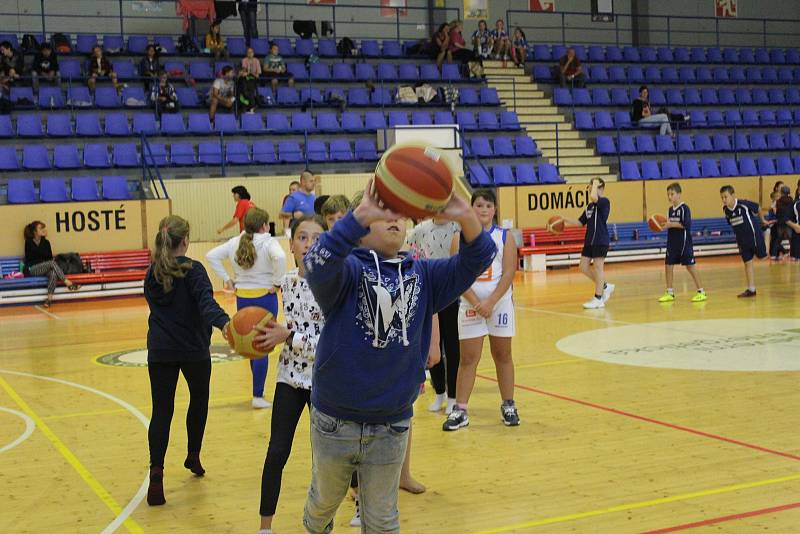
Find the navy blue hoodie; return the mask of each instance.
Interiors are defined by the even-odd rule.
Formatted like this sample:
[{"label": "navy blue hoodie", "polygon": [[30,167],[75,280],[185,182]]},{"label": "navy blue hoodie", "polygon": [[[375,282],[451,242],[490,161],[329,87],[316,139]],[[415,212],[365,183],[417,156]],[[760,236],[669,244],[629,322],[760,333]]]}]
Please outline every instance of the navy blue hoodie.
[{"label": "navy blue hoodie", "polygon": [[376,424],[397,422],[413,416],[413,404],[425,379],[425,367],[430,344],[432,315],[456,300],[491,263],[498,250],[485,231],[469,244],[462,240],[459,254],[448,259],[424,261],[415,260],[406,254],[390,259],[381,258],[373,251],[357,247],[358,241],[370,231],[362,227],[350,211],[330,232],[323,233],[304,258],[308,283],[326,319],[318,344],[313,372],[312,403],[315,408],[330,416],[354,422]]},{"label": "navy blue hoodie", "polygon": [[144,293],[150,309],[148,324],[149,328],[147,338],[148,362],[196,361],[210,359],[210,340],[213,326],[222,329],[229,320],[228,316],[214,299],[212,285],[203,265],[184,256],[176,257],[179,263],[192,262],[192,267],[186,273],[185,278],[174,278],[172,290],[166,294],[162,285],[157,282],[152,272],[152,267],[148,270],[144,284]]}]

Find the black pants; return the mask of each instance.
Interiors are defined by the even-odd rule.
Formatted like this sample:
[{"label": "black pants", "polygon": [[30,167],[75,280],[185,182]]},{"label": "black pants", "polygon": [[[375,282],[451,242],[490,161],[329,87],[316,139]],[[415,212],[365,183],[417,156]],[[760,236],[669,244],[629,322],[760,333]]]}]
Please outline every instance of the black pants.
[{"label": "black pants", "polygon": [[200,453],[208,413],[209,387],[211,372],[211,359],[206,360],[183,362],[148,362],[148,370],[151,384],[152,414],[148,434],[151,467],[163,467],[169,439],[170,426],[174,410],[174,400],[179,371],[183,374],[190,392],[190,400],[186,420],[188,441],[187,453]]},{"label": "black pants", "polygon": [[[571,82],[573,88],[585,88],[585,78],[582,73],[574,76]],[[559,77],[560,87],[567,87],[570,83],[565,74],[561,73],[559,68]]]},{"label": "black pants", "polygon": [[782,240],[789,238],[790,236],[787,230],[791,230],[786,224],[776,223],[770,227],[770,231],[769,252],[770,256],[774,258],[779,257],[780,254],[785,254],[786,252],[782,244]]},{"label": "black pants", "polygon": [[260,511],[260,516],[271,516],[275,514],[280,492],[283,469],[290,455],[293,441],[298,422],[304,408],[310,405],[310,390],[295,388],[284,383],[278,382],[274,393],[272,410],[270,439],[262,474],[262,481]]},{"label": "black pants", "polygon": [[442,355],[441,361],[430,369],[431,380],[436,394],[448,393],[448,397],[455,398],[456,394],[456,382],[460,360],[460,350],[458,332],[458,319],[459,301],[457,300],[438,313],[438,317],[440,333],[440,344]]},{"label": "black pants", "polygon": [[258,39],[257,18],[257,4],[249,2],[241,2],[239,5],[239,12],[242,24],[246,46],[251,47],[251,39]]}]

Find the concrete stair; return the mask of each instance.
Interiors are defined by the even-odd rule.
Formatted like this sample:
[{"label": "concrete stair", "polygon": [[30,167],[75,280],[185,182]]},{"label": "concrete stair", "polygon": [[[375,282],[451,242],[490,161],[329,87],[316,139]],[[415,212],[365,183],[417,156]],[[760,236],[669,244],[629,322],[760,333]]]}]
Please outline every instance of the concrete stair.
[{"label": "concrete stair", "polygon": [[[517,68],[510,62],[504,68],[501,61],[484,61],[484,70],[489,87],[496,88],[503,107],[516,112],[521,123],[542,123],[522,125],[528,135],[534,139],[542,152],[542,156],[547,162],[558,165],[560,175],[568,182],[586,182],[593,177],[601,177],[606,181],[619,179],[611,170],[580,135],[539,86],[531,80],[530,76],[521,69]],[[558,159],[556,155],[556,136],[558,140]]]}]

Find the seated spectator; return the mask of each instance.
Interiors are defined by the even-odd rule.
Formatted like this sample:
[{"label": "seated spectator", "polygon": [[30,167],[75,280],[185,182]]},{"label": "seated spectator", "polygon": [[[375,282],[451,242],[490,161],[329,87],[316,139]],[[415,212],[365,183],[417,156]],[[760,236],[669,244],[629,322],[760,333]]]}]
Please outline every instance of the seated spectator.
[{"label": "seated spectator", "polygon": [[249,74],[257,78],[261,76],[262,72],[262,66],[260,61],[255,57],[255,53],[253,47],[248,47],[246,51],[246,55],[242,60],[241,65],[240,76]]},{"label": "seated spectator", "polygon": [[491,35],[485,20],[480,20],[478,24],[478,28],[472,35],[472,40],[475,56],[480,59],[487,59],[491,56],[492,50],[491,43]]},{"label": "seated spectator", "polygon": [[494,59],[499,59],[508,60],[511,49],[511,43],[505,30],[504,26],[504,22],[501,18],[496,21],[495,29],[490,32],[491,38],[491,45]]},{"label": "seated spectator", "polygon": [[512,59],[517,67],[523,67],[527,58],[528,47],[526,38],[523,31],[520,27],[516,27],[514,31],[513,38],[511,44],[511,53]]},{"label": "seated spectator", "polygon": [[146,47],[145,55],[140,62],[139,67],[139,75],[144,78],[145,90],[150,90],[151,84],[159,78],[161,73],[161,68],[157,51],[155,46],[151,44]]},{"label": "seated spectator", "polygon": [[0,45],[0,87],[7,89],[18,80],[23,72],[23,59],[21,54],[15,52],[10,42],[4,40]]},{"label": "seated spectator", "polygon": [[162,70],[159,74],[158,84],[153,84],[151,89],[150,98],[159,115],[166,113],[176,113],[180,111],[178,98],[174,87],[169,81],[168,73]]},{"label": "seated spectator", "polygon": [[70,291],[78,290],[79,286],[71,282],[65,275],[54,259],[50,243],[47,239],[47,230],[45,224],[40,221],[34,221],[25,227],[24,231],[25,245],[24,272],[25,276],[48,276],[47,296],[43,306],[49,309],[58,281],[63,281]]},{"label": "seated spectator", "polygon": [[258,78],[255,76],[244,71],[240,71],[236,84],[236,92],[238,103],[238,109],[239,113],[254,113],[258,106]]},{"label": "seated spectator", "polygon": [[669,116],[663,113],[657,114],[652,114],[649,101],[649,91],[647,86],[641,86],[639,90],[639,98],[634,100],[631,120],[643,128],[660,128],[660,135],[673,135]]},{"label": "seated spectator", "polygon": [[558,76],[561,87],[565,87],[569,81],[573,87],[581,88],[585,86],[585,77],[582,71],[582,67],[579,59],[577,58],[575,49],[571,46],[565,55],[560,59]]},{"label": "seated spectator", "polygon": [[448,63],[452,63],[454,61],[464,64],[471,60],[473,56],[473,52],[468,49],[462,34],[463,28],[463,23],[457,20],[450,23],[448,51],[447,55]]},{"label": "seated spectator", "polygon": [[39,51],[36,55],[31,67],[34,89],[38,91],[39,82],[44,81],[50,84],[60,84],[59,73],[59,69],[58,60],[50,44],[45,42],[40,47]]},{"label": "seated spectator", "polygon": [[107,77],[111,79],[112,83],[117,91],[121,91],[122,86],[119,84],[116,73],[114,72],[111,64],[105,56],[102,47],[95,46],[90,57],[88,70],[89,76],[87,83],[90,90],[94,91],[96,87],[97,78],[102,77]]},{"label": "seated spectator", "polygon": [[441,68],[442,63],[446,59],[450,61],[452,60],[449,51],[450,38],[449,40],[450,25],[444,23],[439,26],[437,31],[434,35],[431,41],[430,54],[433,59],[435,59],[437,66]]},{"label": "seated spectator", "polygon": [[235,86],[233,81],[234,73],[232,66],[226,66],[221,69],[220,75],[213,83],[208,95],[209,113],[209,117],[212,122],[214,121],[217,108],[221,106],[230,110],[234,109],[235,99]]},{"label": "seated spectator", "polygon": [[209,31],[205,37],[205,47],[210,53],[214,55],[215,59],[228,58],[229,54],[225,44],[224,39],[220,31],[220,24],[216,22],[209,27]]},{"label": "seated spectator", "polygon": [[274,93],[277,89],[279,79],[287,79],[290,87],[294,86],[294,78],[287,74],[287,69],[284,60],[280,54],[279,45],[272,43],[270,47],[270,54],[265,58],[263,72],[266,77],[271,80],[271,86]]}]

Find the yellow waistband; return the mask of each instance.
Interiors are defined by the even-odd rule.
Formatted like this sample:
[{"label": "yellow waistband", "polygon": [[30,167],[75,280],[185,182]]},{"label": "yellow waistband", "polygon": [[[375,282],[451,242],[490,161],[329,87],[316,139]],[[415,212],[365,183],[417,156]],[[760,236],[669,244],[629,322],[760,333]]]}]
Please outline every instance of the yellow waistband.
[{"label": "yellow waistband", "polygon": [[237,288],[235,293],[237,297],[248,298],[257,298],[262,297],[268,294],[275,293],[275,288],[261,288],[251,289]]}]

